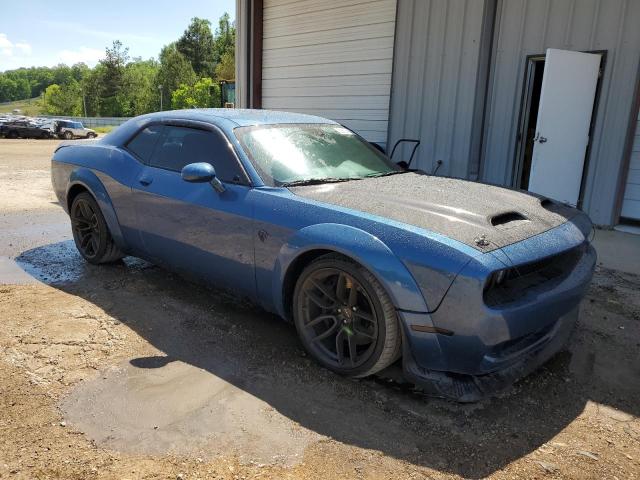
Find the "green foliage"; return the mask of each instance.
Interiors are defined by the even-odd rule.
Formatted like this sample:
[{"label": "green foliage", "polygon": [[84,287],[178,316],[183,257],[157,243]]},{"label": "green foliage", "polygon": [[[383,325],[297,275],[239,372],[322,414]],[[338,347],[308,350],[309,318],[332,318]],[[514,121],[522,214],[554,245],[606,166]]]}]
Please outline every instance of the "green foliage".
[{"label": "green foliage", "polygon": [[220,80],[231,80],[235,79],[235,56],[231,51],[223,53],[220,61],[216,67],[215,74],[216,72],[216,77]]},{"label": "green foliage", "polygon": [[216,63],[215,74],[217,79],[222,80],[231,80],[235,79],[235,47],[236,29],[226,12],[219,20],[219,24],[215,34],[215,47],[214,58]]},{"label": "green foliage", "polygon": [[44,108],[47,113],[56,115],[75,116],[82,115],[82,98],[79,84],[74,79],[68,83],[63,85],[53,84],[47,87],[44,97]]},{"label": "green foliage", "polygon": [[126,65],[124,72],[122,89],[120,94],[121,96],[122,116],[135,116],[159,109],[159,102],[158,93],[155,87],[155,80],[159,71],[159,64],[154,60],[146,60],[148,61],[137,60]]},{"label": "green foliage", "polygon": [[106,134],[109,133],[117,127],[114,126],[97,126],[92,129],[98,133]]},{"label": "green foliage", "polygon": [[15,109],[20,110],[23,115],[36,116],[40,115],[45,113],[43,108],[41,96],[36,98],[20,100],[6,103],[0,103],[0,113],[11,113]]},{"label": "green foliage", "polygon": [[223,14],[213,35],[210,21],[194,17],[182,36],[175,42],[163,47],[157,60],[129,59],[128,49],[117,39],[105,52],[105,56],[93,69],[82,63],[69,66],[62,64],[52,67],[32,67],[0,72],[0,103],[31,99],[29,105],[40,104],[45,111],[53,115],[80,115],[85,113],[89,116],[133,116],[159,110],[161,95],[163,100],[163,108],[189,108],[219,105],[219,89],[218,80],[232,80],[235,76],[235,27],[228,14]]},{"label": "green foliage", "polygon": [[[215,34],[214,49],[214,62],[217,64],[221,62],[225,54],[228,54],[235,58],[235,45],[236,31],[235,27],[231,21],[228,13],[224,13],[219,20],[219,24]],[[229,78],[234,78],[234,76]]]},{"label": "green foliage", "polygon": [[202,78],[192,86],[184,84],[174,91],[171,98],[171,105],[173,109],[196,108],[205,108],[218,105],[220,96],[220,86],[210,78]]},{"label": "green foliage", "polygon": [[193,85],[196,81],[196,75],[190,63],[186,58],[176,47],[175,42],[166,46],[161,50],[160,57],[160,65],[157,77],[157,85],[161,87],[164,100],[164,108],[166,108],[170,102],[172,94],[181,85]]},{"label": "green foliage", "polygon": [[195,73],[200,77],[214,76],[216,60],[215,40],[211,31],[211,23],[209,20],[193,17],[190,24],[176,43],[176,48],[190,63]]},{"label": "green foliage", "polygon": [[112,43],[112,48],[106,48],[105,53],[105,58],[98,63],[103,67],[102,74],[101,110],[101,114],[105,116],[124,116],[126,97],[122,93],[124,86],[125,68],[129,59],[128,51],[118,39]]}]

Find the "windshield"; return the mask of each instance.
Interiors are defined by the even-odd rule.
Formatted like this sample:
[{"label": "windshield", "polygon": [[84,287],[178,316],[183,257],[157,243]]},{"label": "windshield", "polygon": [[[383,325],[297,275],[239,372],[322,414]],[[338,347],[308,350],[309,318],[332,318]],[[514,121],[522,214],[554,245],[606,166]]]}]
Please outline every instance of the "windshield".
[{"label": "windshield", "polygon": [[279,124],[236,128],[234,132],[248,156],[266,183],[281,186],[296,184],[343,181],[371,176],[386,175],[400,172],[399,168],[392,164],[387,157],[349,130],[339,125],[331,124]]}]

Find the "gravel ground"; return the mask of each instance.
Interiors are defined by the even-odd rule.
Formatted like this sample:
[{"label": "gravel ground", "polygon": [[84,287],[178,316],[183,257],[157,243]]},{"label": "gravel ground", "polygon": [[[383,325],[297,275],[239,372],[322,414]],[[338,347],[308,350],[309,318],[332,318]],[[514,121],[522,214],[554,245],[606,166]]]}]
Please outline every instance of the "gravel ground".
[{"label": "gravel ground", "polygon": [[122,479],[417,478],[640,478],[640,277],[599,267],[589,295],[582,304],[579,326],[567,350],[501,396],[470,406],[424,397],[384,378],[349,381],[318,367],[303,353],[293,327],[243,301],[189,282],[145,262],[129,258],[115,266],[95,267],[84,264],[70,242],[68,219],[56,203],[49,184],[49,160],[56,141],[0,140],[0,320],[0,478]]}]

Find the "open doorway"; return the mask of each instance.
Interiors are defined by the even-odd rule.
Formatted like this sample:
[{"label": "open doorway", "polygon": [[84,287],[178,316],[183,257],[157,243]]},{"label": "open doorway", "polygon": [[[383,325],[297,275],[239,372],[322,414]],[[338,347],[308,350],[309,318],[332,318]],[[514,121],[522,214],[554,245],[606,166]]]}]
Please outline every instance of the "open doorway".
[{"label": "open doorway", "polygon": [[581,52],[548,48],[547,53],[528,56],[526,60],[512,182],[513,186],[538,193],[574,206],[581,205],[583,179],[587,170],[587,165],[606,52]]},{"label": "open doorway", "polygon": [[528,189],[533,153],[534,142],[540,99],[545,62],[545,55],[528,56],[522,103],[522,110],[518,134],[517,152],[516,159],[514,177],[514,186],[525,190]]}]

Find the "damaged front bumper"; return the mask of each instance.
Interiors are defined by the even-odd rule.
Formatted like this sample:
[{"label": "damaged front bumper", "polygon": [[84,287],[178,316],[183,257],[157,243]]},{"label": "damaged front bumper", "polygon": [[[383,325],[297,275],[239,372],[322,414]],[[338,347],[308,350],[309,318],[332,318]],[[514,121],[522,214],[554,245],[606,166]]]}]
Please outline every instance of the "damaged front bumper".
[{"label": "damaged front bumper", "polygon": [[[484,287],[491,272],[504,266],[496,254],[488,254],[471,261],[456,278],[437,311],[429,313],[398,311],[403,329],[403,365],[405,377],[429,393],[463,402],[476,401],[504,389],[533,371],[562,349],[566,343],[576,322],[579,305],[589,286],[596,263],[596,252],[579,229],[570,223],[506,248],[499,252],[512,265],[529,265],[542,259],[551,259],[544,264],[555,268],[555,277],[542,276],[544,281],[525,283],[526,288],[519,289],[502,304],[497,305],[488,301]],[[573,252],[572,263],[560,263],[554,260],[565,258],[565,252]],[[523,283],[514,283],[519,288]]]},{"label": "damaged front bumper", "polygon": [[461,402],[475,402],[504,390],[511,386],[514,382],[533,372],[560,351],[566,344],[576,324],[578,315],[577,305],[572,311],[560,317],[549,331],[535,342],[529,345],[522,351],[516,352],[509,358],[501,359],[507,365],[488,374],[473,375],[431,370],[422,367],[417,363],[406,341],[403,351],[403,368],[405,377],[428,394],[446,398]]}]

